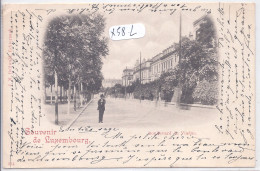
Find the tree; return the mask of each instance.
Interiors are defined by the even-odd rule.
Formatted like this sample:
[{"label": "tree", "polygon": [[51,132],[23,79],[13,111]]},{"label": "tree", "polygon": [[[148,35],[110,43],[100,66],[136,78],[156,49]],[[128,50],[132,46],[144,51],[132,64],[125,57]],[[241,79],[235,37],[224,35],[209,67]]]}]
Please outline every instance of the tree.
[{"label": "tree", "polygon": [[107,39],[103,35],[104,30],[105,26],[105,20],[103,16],[99,14],[95,14],[91,15],[70,15],[60,16],[55,18],[51,20],[47,27],[44,44],[44,50],[45,68],[49,68],[53,72],[55,73],[55,78],[59,79],[60,84],[68,85],[69,92],[68,95],[68,112],[69,114],[70,98],[70,90],[73,83],[74,90],[76,90],[76,85],[82,82],[92,85],[89,87],[96,87],[101,88],[100,83],[103,79],[102,75],[100,71],[102,67],[102,58],[108,54]]},{"label": "tree", "polygon": [[176,67],[174,70],[164,73],[161,75],[159,80],[160,80],[162,95],[162,99],[164,99],[164,100],[169,102],[170,101],[171,101],[174,91],[174,89],[178,84],[178,80],[177,71]]},{"label": "tree", "polygon": [[201,44],[206,45],[207,48],[211,48],[216,47],[216,29],[214,25],[214,23],[209,15],[208,15],[203,18],[203,22],[200,25],[196,33],[196,40]]},{"label": "tree", "polygon": [[[185,103],[194,103],[194,95],[203,94],[198,91],[204,91],[205,86],[212,86],[211,82],[217,82],[218,78],[218,55],[216,46],[214,42],[215,42],[216,36],[215,31],[213,23],[208,15],[204,20],[198,30],[196,40],[188,40],[186,39],[182,46],[181,51],[181,61],[178,67],[179,82],[182,88],[182,92],[181,101]],[[210,84],[199,84],[204,81],[206,81]],[[196,87],[196,94],[193,93]],[[196,96],[196,99],[201,99],[201,98]],[[201,85],[198,88],[197,85]]]},{"label": "tree", "polygon": [[217,103],[218,96],[218,82],[216,81],[210,81],[204,80],[200,82],[199,82],[194,91],[192,95],[195,100],[201,102],[202,104],[209,105],[213,105]]}]

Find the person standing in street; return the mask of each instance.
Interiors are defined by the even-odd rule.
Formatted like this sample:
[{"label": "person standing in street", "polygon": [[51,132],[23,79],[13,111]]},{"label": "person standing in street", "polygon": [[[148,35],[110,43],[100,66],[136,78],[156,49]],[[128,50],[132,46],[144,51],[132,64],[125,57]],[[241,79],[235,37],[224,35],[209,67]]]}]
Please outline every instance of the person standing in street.
[{"label": "person standing in street", "polygon": [[99,123],[103,123],[103,117],[105,109],[105,105],[106,101],[105,101],[103,93],[102,95],[101,93],[100,98],[98,101],[98,109],[96,110],[99,110]]}]

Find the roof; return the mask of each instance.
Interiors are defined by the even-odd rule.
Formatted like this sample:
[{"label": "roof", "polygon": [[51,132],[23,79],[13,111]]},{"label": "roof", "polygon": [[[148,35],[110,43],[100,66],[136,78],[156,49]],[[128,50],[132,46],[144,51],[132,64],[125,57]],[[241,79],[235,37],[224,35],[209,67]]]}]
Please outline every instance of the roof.
[{"label": "roof", "polygon": [[177,51],[175,50],[173,51],[172,51],[169,53],[168,53],[160,58],[161,60],[166,58],[175,53]]},{"label": "roof", "polygon": [[133,71],[133,69],[129,69],[127,68],[123,70],[123,72],[126,71]]},{"label": "roof", "polygon": [[203,15],[203,16],[193,22],[193,26],[195,26],[206,18],[206,15]]}]

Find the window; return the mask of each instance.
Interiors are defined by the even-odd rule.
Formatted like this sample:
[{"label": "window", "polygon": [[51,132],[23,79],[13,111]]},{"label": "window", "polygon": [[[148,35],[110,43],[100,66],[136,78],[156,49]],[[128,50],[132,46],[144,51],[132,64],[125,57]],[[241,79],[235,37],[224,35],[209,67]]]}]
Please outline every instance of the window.
[{"label": "window", "polygon": [[164,63],[161,64],[162,66],[161,65],[162,69],[161,69],[163,72],[164,68]]}]

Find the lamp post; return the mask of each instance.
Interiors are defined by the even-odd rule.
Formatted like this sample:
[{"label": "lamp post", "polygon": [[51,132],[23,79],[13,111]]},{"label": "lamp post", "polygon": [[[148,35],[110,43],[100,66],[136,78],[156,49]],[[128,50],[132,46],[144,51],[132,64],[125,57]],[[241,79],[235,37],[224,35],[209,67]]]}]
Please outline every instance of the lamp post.
[{"label": "lamp post", "polygon": [[126,80],[127,76],[125,74],[125,101],[126,99],[126,90],[127,78]]},{"label": "lamp post", "polygon": [[[141,59],[141,51],[140,54],[140,87],[142,83],[141,70],[141,62],[142,64]],[[141,102],[141,92],[140,94],[140,104]]]},{"label": "lamp post", "polygon": [[141,51],[140,53],[140,84],[142,84],[141,71],[141,62],[142,64],[141,59]]},{"label": "lamp post", "polygon": [[[176,88],[175,86],[174,95],[174,97],[173,97],[172,101],[176,103],[176,105],[174,105],[178,108],[180,108],[180,101],[182,92],[182,88],[181,86],[180,79]],[[179,36],[179,66],[181,65],[181,61],[182,59],[181,55],[182,45],[182,31],[181,33],[182,29],[182,15],[180,12],[180,21]],[[182,73],[179,74],[182,76]]]},{"label": "lamp post", "polygon": [[126,98],[126,87],[130,80],[131,80],[130,73],[128,73],[128,77],[126,74],[125,79],[125,100]]}]

